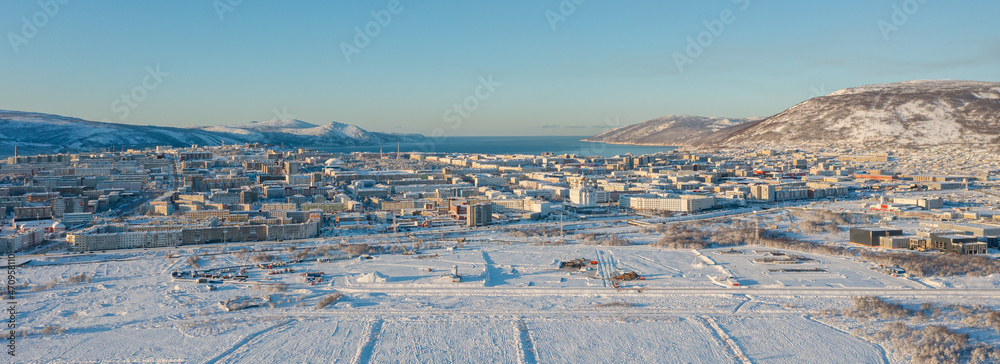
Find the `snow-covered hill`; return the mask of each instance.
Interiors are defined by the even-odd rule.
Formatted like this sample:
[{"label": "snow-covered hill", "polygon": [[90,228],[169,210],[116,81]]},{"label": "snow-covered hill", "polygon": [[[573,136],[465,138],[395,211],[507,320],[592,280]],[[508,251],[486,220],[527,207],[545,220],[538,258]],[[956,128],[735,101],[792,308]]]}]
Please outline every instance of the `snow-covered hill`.
[{"label": "snow-covered hill", "polygon": [[717,146],[743,146],[769,144],[780,145],[850,145],[874,147],[883,146],[916,147],[952,144],[973,146],[978,145],[991,145],[995,147],[1000,140],[1000,83],[944,80],[919,80],[905,82],[871,85],[840,90],[825,96],[813,98],[730,135],[719,142]]},{"label": "snow-covered hill", "polygon": [[195,127],[195,129],[217,133],[253,142],[259,142],[275,144],[281,143],[301,145],[373,145],[403,141],[413,141],[423,139],[418,135],[405,135],[369,132],[357,126],[335,122],[325,125],[317,125],[294,119],[285,119],[234,125],[203,127]]},{"label": "snow-covered hill", "polygon": [[748,122],[759,120],[758,118],[741,119],[731,118],[708,117],[684,115],[671,115],[636,124],[630,125],[614,129],[583,140],[585,141],[621,144],[658,145],[675,146],[687,146],[701,144],[700,140],[718,131],[744,125]]},{"label": "snow-covered hill", "polygon": [[112,147],[133,147],[163,145],[171,145],[178,146],[195,144],[204,145],[215,145],[223,142],[236,143],[241,141],[220,134],[183,128],[132,125],[96,122],[75,118],[48,114],[2,110],[0,114],[0,154],[9,155],[13,153],[14,146],[17,145],[21,154],[52,153],[93,150]]},{"label": "snow-covered hill", "polygon": [[11,155],[16,144],[21,154],[52,153],[95,150],[112,147],[149,147],[159,145],[184,146],[195,144],[202,145],[213,145],[252,142],[293,145],[306,147],[323,146],[368,145],[422,140],[423,136],[412,134],[407,135],[369,132],[353,125],[335,123],[319,126],[298,120],[278,120],[226,126],[198,127],[184,128],[120,124],[88,121],[83,119],[40,113],[0,110],[0,155]]}]

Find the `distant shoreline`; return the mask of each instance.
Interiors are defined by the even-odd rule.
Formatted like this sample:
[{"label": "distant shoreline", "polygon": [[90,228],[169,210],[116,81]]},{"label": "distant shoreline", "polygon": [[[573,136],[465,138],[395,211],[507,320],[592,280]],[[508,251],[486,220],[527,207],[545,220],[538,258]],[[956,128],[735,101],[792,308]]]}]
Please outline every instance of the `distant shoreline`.
[{"label": "distant shoreline", "polygon": [[596,141],[585,139],[581,139],[582,142],[599,143],[609,144],[616,145],[627,145],[642,146],[663,147],[682,148],[687,146],[679,145],[654,144],[650,143],[636,143],[616,142],[600,141]]}]

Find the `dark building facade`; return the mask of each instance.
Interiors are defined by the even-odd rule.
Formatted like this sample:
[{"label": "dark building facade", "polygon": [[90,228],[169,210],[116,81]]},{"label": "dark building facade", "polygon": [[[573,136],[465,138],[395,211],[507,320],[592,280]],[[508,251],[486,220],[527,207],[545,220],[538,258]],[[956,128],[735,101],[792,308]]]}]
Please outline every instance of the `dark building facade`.
[{"label": "dark building facade", "polygon": [[902,235],[902,229],[882,228],[850,228],[849,239],[851,243],[869,246],[880,246],[880,238],[884,236],[897,236]]}]

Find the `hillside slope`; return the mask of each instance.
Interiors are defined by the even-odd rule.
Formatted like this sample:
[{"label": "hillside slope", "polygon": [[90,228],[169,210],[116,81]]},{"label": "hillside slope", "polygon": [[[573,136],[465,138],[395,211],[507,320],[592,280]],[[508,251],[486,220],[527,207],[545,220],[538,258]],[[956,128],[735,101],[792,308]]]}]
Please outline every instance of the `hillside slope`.
[{"label": "hillside slope", "polygon": [[56,153],[98,150],[102,148],[140,148],[161,145],[178,146],[244,143],[285,144],[305,147],[359,145],[369,145],[422,140],[423,136],[416,134],[394,134],[369,132],[357,126],[339,123],[332,123],[320,126],[297,120],[277,120],[236,125],[186,128],[122,124],[98,122],[69,117],[40,113],[0,110],[0,155],[11,155],[16,144],[20,154]]},{"label": "hillside slope", "polygon": [[670,115],[640,123],[617,128],[583,140],[586,141],[619,144],[657,145],[670,146],[687,146],[703,144],[701,139],[720,131],[746,124],[747,122],[759,120],[755,118],[739,119],[682,115]]},{"label": "hillside slope", "polygon": [[740,131],[735,132],[715,144],[721,147],[771,144],[778,145],[832,145],[920,147],[942,145],[994,145],[1000,141],[1000,83],[940,80],[923,80],[895,83],[870,85],[839,90],[826,96],[812,98]]}]

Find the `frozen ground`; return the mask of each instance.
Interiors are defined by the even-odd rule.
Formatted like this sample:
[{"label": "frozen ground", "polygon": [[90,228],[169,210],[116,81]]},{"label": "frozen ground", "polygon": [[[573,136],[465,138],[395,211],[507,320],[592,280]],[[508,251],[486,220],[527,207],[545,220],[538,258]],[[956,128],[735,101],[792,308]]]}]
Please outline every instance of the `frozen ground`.
[{"label": "frozen ground", "polygon": [[[998,277],[937,279],[930,284],[885,275],[862,263],[847,259],[796,253],[812,259],[796,265],[753,262],[776,250],[736,247],[741,254],[721,254],[727,249],[663,250],[647,246],[609,247],[577,245],[538,246],[521,243],[507,244],[471,239],[462,249],[428,249],[417,255],[376,255],[371,259],[350,259],[290,264],[295,273],[269,275],[265,269],[249,269],[249,283],[220,283],[208,291],[208,284],[172,279],[170,272],[191,270],[185,258],[199,252],[201,269],[237,266],[246,260],[215,247],[174,249],[169,259],[164,251],[40,257],[18,270],[18,279],[30,285],[19,292],[19,325],[34,332],[18,339],[17,362],[43,363],[76,362],[392,362],[415,363],[438,362],[597,362],[793,363],[829,361],[867,363],[888,362],[883,348],[811,318],[815,310],[848,307],[852,295],[875,294],[900,300],[969,303],[996,302]],[[217,303],[238,296],[268,298],[271,304],[230,312]],[[579,258],[598,262],[581,269],[559,269],[559,262]],[[615,284],[607,277],[633,270],[646,279]],[[318,310],[316,303],[335,290],[345,295],[336,303]],[[303,282],[298,273],[324,271],[323,282],[313,285]],[[822,272],[780,273],[770,268],[820,268]],[[84,272],[91,281],[70,284],[67,279]],[[457,265],[462,281],[454,283],[447,274]],[[62,329],[48,334],[40,333],[46,325]],[[275,283],[286,283],[286,291],[271,290]],[[57,285],[30,290],[56,278]],[[735,276],[739,288],[725,282],[727,276]],[[273,251],[281,259],[289,259],[289,252]]]}]

